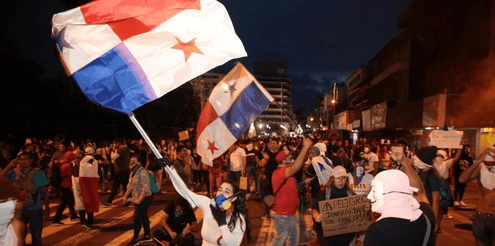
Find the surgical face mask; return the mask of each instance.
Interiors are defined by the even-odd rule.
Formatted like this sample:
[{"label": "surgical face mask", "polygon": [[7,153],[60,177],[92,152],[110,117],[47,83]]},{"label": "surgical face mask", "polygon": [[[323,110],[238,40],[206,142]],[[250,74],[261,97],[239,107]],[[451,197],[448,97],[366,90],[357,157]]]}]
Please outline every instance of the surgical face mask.
[{"label": "surgical face mask", "polygon": [[370,192],[367,197],[371,202],[371,210],[374,212],[378,212],[380,208],[384,205],[384,195],[383,182],[379,181],[372,180],[371,184],[371,188]]},{"label": "surgical face mask", "polygon": [[442,163],[443,165],[444,159],[440,157],[436,157],[434,160],[433,166],[438,167],[439,167]]}]

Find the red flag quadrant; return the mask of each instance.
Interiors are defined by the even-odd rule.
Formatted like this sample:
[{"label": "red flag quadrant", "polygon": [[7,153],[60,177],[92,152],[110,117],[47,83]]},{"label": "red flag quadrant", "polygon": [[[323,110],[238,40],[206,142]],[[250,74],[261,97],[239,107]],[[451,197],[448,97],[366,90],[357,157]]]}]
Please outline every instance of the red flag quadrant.
[{"label": "red flag quadrant", "polygon": [[224,6],[216,0],[98,0],[76,8],[54,15],[52,19],[52,33],[57,45],[62,62],[69,74],[73,76],[83,92],[92,100],[99,104],[128,114],[139,107],[160,97],[190,80],[232,59],[247,56],[242,43],[236,34],[229,16]]},{"label": "red flag quadrant", "polygon": [[201,156],[204,163],[211,166],[212,160],[218,157],[226,151],[242,134],[261,113],[274,99],[239,61],[234,68],[222,79],[212,91],[208,100],[199,119],[197,127],[197,152]]},{"label": "red flag quadrant", "polygon": [[84,207],[86,212],[89,213],[99,212],[99,178],[97,177],[79,177],[79,184],[81,188],[81,194],[83,201]]}]

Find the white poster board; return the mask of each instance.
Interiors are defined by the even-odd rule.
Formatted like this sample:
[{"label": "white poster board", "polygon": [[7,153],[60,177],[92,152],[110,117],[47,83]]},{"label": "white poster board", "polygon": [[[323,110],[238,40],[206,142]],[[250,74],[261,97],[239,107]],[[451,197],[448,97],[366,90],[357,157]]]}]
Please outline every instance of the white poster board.
[{"label": "white poster board", "polygon": [[462,131],[451,131],[437,130],[433,130],[429,135],[429,145],[431,146],[435,146],[438,148],[444,148],[461,149],[462,147],[461,140],[463,136],[464,132]]}]

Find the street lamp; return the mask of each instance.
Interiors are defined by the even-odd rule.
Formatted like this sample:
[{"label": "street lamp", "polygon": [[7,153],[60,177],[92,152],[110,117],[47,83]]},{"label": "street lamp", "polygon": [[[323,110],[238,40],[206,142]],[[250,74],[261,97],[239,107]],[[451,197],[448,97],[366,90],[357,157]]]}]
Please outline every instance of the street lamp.
[{"label": "street lamp", "polygon": [[333,93],[332,100],[331,102],[333,106],[332,113],[332,129],[335,129],[336,128],[334,122],[335,124],[335,120],[334,117],[335,119],[336,99],[336,84],[335,82],[333,88]]}]

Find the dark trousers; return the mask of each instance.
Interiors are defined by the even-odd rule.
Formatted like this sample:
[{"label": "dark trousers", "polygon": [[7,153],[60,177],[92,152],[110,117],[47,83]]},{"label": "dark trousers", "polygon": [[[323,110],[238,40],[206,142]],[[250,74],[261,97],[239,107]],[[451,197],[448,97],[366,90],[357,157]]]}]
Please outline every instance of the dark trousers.
[{"label": "dark trousers", "polygon": [[495,215],[486,214],[475,211],[473,216],[472,231],[475,239],[478,246],[492,246],[495,241]]},{"label": "dark trousers", "polygon": [[459,181],[459,177],[454,177],[454,184],[455,182],[454,191],[454,201],[462,201],[463,199],[464,192],[466,187],[466,184],[464,184]]},{"label": "dark trousers", "polygon": [[112,186],[111,192],[107,200],[107,202],[111,204],[117,193],[120,185],[122,184],[123,185],[124,193],[125,193],[129,181],[130,171],[126,171],[128,172],[116,172],[116,173]]},{"label": "dark trousers", "polygon": [[74,205],[75,204],[74,197],[72,190],[70,188],[66,188],[60,187],[61,191],[61,204],[57,210],[55,217],[53,219],[54,222],[60,221],[63,212],[68,205],[69,209],[69,210],[72,217],[77,217],[77,213],[75,212]]},{"label": "dark trousers", "polygon": [[153,234],[154,238],[160,241],[161,242],[165,241],[166,242],[172,243],[172,245],[189,246],[194,246],[195,240],[195,236],[190,233],[187,234],[183,236],[179,232],[175,232],[179,235],[173,240],[169,233],[164,229],[163,228],[159,228],[154,230]]},{"label": "dark trousers", "polygon": [[87,214],[88,216],[86,221],[86,215],[85,210],[79,210],[79,212],[80,220],[81,224],[85,224],[89,226],[92,226],[94,219],[94,213],[89,213]]},{"label": "dark trousers", "polygon": [[22,212],[21,219],[29,228],[30,232],[32,236],[32,246],[42,246],[42,240],[43,218],[43,213],[42,209],[24,209]]},{"label": "dark trousers", "polygon": [[206,185],[207,195],[209,198],[210,196],[210,184],[209,175],[209,171],[206,171],[202,170],[201,173],[202,176],[205,184]]},{"label": "dark trousers", "polygon": [[148,210],[152,202],[152,196],[146,196],[140,204],[136,204],[135,207],[133,220],[134,222],[134,234],[133,239],[137,239],[138,236],[141,229],[141,227],[143,227],[145,236],[146,235],[150,235],[150,223],[148,215]]},{"label": "dark trousers", "polygon": [[229,179],[236,183],[238,186],[239,184],[241,175],[241,171],[230,171],[229,174]]}]

